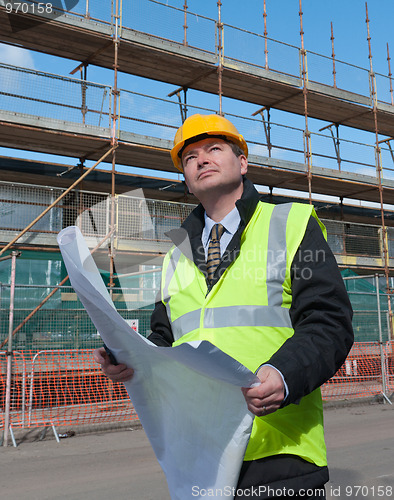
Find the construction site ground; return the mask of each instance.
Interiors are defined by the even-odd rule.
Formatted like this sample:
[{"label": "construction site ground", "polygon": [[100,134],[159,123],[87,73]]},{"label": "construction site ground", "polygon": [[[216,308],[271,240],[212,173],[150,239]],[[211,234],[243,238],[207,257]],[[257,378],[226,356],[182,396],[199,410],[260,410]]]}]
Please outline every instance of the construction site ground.
[{"label": "construction site ground", "polygon": [[[81,500],[124,500],[170,500],[164,475],[154,455],[144,431],[140,426],[134,424],[114,431],[104,430],[99,427],[89,432],[80,428],[68,429],[76,432],[74,436],[61,439],[58,444],[49,430],[44,440],[40,440],[38,429],[16,433],[17,447],[0,448],[0,466],[1,470],[0,489],[3,498],[11,498],[15,500]],[[394,406],[387,404],[338,404],[329,404],[325,409],[326,438],[331,479],[327,486],[327,498],[394,499],[394,475],[393,470],[394,442]]]}]

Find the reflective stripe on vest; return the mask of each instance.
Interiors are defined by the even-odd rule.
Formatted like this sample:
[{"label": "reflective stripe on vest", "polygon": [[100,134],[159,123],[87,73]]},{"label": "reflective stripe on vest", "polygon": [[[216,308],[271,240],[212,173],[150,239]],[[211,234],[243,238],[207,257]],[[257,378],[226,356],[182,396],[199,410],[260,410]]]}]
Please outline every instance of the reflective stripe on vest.
[{"label": "reflective stripe on vest", "polygon": [[[290,204],[276,205],[271,216],[268,239],[267,260],[267,284],[268,306],[281,306],[283,301],[282,298],[282,285],[285,277],[286,267],[286,254],[287,250],[286,239],[286,223],[291,208]],[[283,276],[282,283],[275,279],[276,276]]]},{"label": "reflective stripe on vest", "polygon": [[[233,306],[213,308],[206,308],[203,320],[203,328],[210,328],[237,327],[248,327],[252,326],[259,327],[269,327],[290,328],[292,327],[288,309],[276,306],[255,306],[251,305],[247,306]],[[171,322],[174,338],[176,340],[182,336],[200,327],[201,315],[201,309],[188,312]],[[168,301],[166,306],[168,315],[170,318],[170,305]]]},{"label": "reflective stripe on vest", "polygon": [[175,273],[176,268],[180,258],[182,254],[180,249],[177,247],[175,247],[171,254],[169,261],[165,278],[164,286],[162,294],[162,300],[166,303],[169,299],[169,292],[168,294],[169,285]]}]

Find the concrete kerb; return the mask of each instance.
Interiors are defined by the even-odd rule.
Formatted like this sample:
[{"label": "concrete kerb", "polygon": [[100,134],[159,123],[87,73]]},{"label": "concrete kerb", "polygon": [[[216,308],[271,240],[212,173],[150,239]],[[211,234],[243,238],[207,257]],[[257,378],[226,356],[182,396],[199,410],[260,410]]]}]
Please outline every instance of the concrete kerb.
[{"label": "concrete kerb", "polygon": [[[339,408],[357,406],[378,405],[388,403],[385,399],[382,394],[377,394],[374,396],[359,398],[348,399],[338,400],[323,400],[323,409],[327,410]],[[394,402],[394,392],[387,398],[392,402]]]},{"label": "concrete kerb", "polygon": [[[122,422],[112,422],[78,425],[56,426],[56,430],[59,436],[60,440],[87,434],[96,434],[120,431],[129,430],[135,430],[142,429],[142,425],[138,419]],[[55,438],[50,425],[46,426],[22,429],[13,429],[16,442],[18,446],[24,443],[35,442],[43,440],[54,440]],[[384,399],[382,395],[377,395],[373,397],[338,400],[323,400],[323,407],[324,411],[328,411],[346,407],[354,407],[374,405],[380,405],[384,403]],[[394,392],[389,397],[390,401],[394,401]]]},{"label": "concrete kerb", "polygon": [[[123,422],[88,424],[72,426],[73,425],[61,426],[56,426],[56,430],[60,439],[60,444],[63,439],[69,439],[80,435],[95,434],[128,430],[132,431],[143,428],[138,418],[134,420]],[[53,432],[50,424],[47,426],[19,429],[13,428],[15,439],[18,446],[24,443],[35,442],[46,440],[55,440],[55,436]]]}]

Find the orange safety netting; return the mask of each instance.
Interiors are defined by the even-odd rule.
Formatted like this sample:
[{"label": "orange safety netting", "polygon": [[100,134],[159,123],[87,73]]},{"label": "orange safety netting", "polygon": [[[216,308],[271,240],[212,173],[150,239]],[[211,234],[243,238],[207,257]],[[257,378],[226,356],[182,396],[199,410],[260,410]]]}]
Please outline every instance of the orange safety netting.
[{"label": "orange safety netting", "polygon": [[[46,351],[21,351],[13,353],[10,399],[10,421],[13,428],[71,425],[121,422],[139,419],[122,384],[114,384],[105,377],[93,359],[92,350],[50,350]],[[346,361],[339,371],[322,388],[323,400],[332,400],[358,398],[379,395],[386,389],[386,396],[390,396],[394,390],[394,342],[388,342],[381,345],[376,342],[357,342],[353,347]],[[3,426],[6,403],[7,355],[3,350],[0,354],[0,402],[1,406],[0,421]]]},{"label": "orange safety netting", "polygon": [[[10,420],[13,427],[37,427],[49,425],[73,425],[134,420],[138,418],[130,401],[123,384],[115,384],[105,377],[93,359],[92,350],[61,350],[57,351],[26,351],[14,353],[13,360],[11,391]],[[6,357],[4,351],[0,355],[1,372],[0,376],[1,406],[3,414],[5,410],[6,378]]]},{"label": "orange safety netting", "polygon": [[389,342],[385,342],[381,345],[377,342],[356,342],[353,346],[344,364],[332,378],[322,386],[322,395],[324,400],[369,397],[380,395],[384,392],[386,396],[390,396],[394,390],[394,341]]}]

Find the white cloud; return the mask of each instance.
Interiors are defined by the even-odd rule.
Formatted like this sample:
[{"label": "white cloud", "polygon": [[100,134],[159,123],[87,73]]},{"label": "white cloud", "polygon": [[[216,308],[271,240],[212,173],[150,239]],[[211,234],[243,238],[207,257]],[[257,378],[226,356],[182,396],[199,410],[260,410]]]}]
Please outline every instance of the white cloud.
[{"label": "white cloud", "polygon": [[31,69],[35,69],[34,61],[32,55],[31,51],[18,47],[5,44],[0,44],[0,62],[11,65],[23,67]]}]

